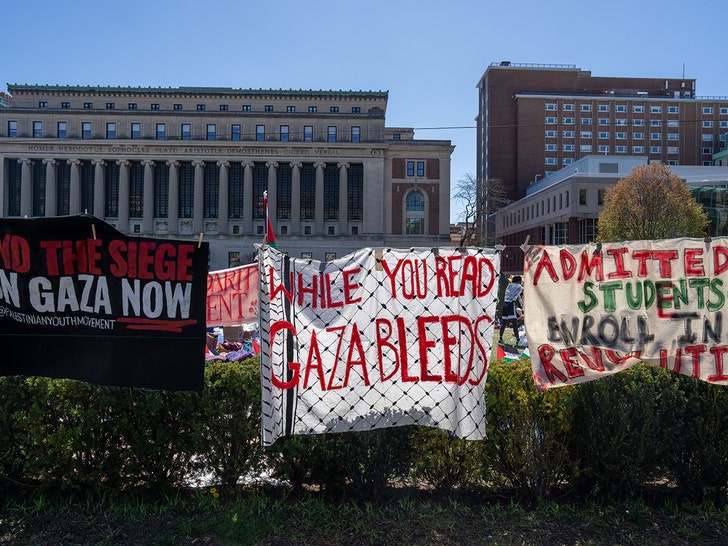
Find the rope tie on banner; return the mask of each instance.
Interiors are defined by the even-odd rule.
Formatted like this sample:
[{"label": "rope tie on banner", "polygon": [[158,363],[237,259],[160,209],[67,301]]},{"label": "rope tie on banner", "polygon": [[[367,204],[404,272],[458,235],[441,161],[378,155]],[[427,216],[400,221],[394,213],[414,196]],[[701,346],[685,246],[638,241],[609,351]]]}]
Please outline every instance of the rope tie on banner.
[{"label": "rope tie on banner", "polygon": [[198,249],[201,248],[202,241],[203,237],[203,232],[200,232],[198,242]]}]

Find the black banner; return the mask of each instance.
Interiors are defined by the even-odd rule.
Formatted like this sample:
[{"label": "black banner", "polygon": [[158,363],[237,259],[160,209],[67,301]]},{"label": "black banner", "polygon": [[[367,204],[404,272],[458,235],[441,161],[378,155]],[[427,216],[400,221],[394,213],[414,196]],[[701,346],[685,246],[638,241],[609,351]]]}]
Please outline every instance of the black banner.
[{"label": "black banner", "polygon": [[126,236],[101,220],[87,215],[29,219],[0,219],[0,375],[21,375],[76,379],[100,385],[175,390],[201,390],[203,385],[208,244]]}]

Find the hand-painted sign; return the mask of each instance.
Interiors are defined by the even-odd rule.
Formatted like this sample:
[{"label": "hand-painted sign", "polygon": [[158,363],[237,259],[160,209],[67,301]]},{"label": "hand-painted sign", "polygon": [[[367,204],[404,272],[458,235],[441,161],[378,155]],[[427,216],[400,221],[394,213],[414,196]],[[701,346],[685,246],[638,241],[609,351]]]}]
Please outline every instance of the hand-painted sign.
[{"label": "hand-painted sign", "polygon": [[269,445],[282,435],[351,431],[415,424],[441,428],[467,439],[483,439],[485,431],[483,393],[492,338],[500,263],[498,254],[484,249],[365,249],[328,263],[291,258],[268,246],[259,248],[261,355],[263,405],[262,444]]},{"label": "hand-painted sign", "polygon": [[256,263],[234,268],[210,272],[207,281],[207,310],[206,321],[208,326],[234,326],[257,322],[258,302],[258,265]]},{"label": "hand-painted sign", "polygon": [[125,236],[99,219],[83,216],[27,219],[0,219],[0,375],[33,375],[84,380],[95,384],[176,390],[199,390],[203,387],[205,335],[205,291],[208,243],[186,242]]},{"label": "hand-painted sign", "polygon": [[728,384],[727,335],[722,319],[728,287],[728,239],[686,239],[560,246],[531,246],[525,257],[525,305],[526,329],[536,386],[543,389],[595,379],[624,369],[642,361],[713,383]]}]

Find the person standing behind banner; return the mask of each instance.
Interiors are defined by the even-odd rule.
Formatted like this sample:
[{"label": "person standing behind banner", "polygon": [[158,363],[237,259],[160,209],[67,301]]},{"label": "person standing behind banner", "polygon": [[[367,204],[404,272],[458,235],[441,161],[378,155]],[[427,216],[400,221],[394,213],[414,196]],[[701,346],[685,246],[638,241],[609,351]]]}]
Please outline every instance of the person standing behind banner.
[{"label": "person standing behind banner", "polygon": [[521,284],[521,276],[515,275],[508,286],[506,287],[499,331],[499,343],[502,342],[504,329],[510,323],[513,328],[514,335],[517,344],[519,337],[518,326],[523,317],[523,302],[522,298],[523,288]]}]

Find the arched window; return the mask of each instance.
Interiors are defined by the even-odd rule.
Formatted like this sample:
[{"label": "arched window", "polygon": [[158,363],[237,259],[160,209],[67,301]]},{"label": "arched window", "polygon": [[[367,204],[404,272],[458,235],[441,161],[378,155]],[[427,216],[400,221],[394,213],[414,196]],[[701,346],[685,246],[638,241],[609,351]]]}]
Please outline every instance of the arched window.
[{"label": "arched window", "polygon": [[408,235],[421,235],[425,234],[425,197],[420,190],[413,190],[406,195],[405,208],[405,233]]}]

